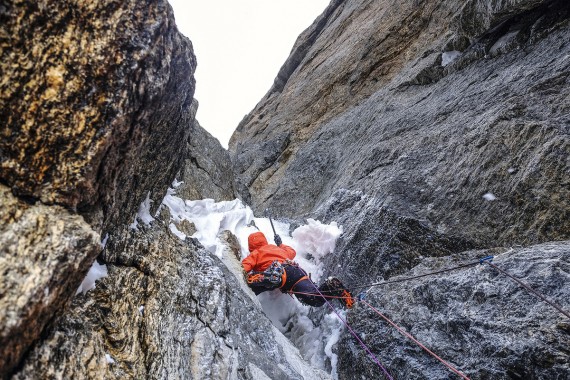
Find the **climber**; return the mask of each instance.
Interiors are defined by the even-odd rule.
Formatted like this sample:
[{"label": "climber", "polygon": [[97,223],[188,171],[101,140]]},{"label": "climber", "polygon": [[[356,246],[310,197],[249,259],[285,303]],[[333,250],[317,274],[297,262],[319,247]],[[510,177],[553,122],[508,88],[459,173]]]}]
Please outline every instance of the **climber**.
[{"label": "climber", "polygon": [[354,303],[354,299],[350,293],[337,278],[330,277],[317,289],[317,285],[308,277],[306,272],[293,260],[297,254],[294,249],[282,243],[280,236],[276,234],[274,238],[275,245],[268,243],[265,235],[261,232],[256,232],[249,235],[248,240],[250,254],[241,261],[247,276],[247,282],[256,295],[266,291],[278,288],[285,293],[292,293],[304,304],[317,307],[324,305],[325,300],[319,293],[332,298],[338,298],[342,305],[350,309]]}]

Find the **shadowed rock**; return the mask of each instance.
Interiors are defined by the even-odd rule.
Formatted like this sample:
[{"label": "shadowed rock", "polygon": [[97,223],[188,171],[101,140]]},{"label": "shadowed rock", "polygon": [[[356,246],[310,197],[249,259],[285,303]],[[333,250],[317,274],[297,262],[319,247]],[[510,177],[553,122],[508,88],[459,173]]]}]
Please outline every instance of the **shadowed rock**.
[{"label": "shadowed rock", "polygon": [[[210,198],[216,201],[232,200],[236,198],[234,187],[234,176],[232,164],[228,151],[222,147],[218,140],[200,126],[199,122],[196,120],[192,123],[187,152],[185,159],[183,168],[179,174],[177,180],[185,183],[184,185],[177,189],[177,193],[181,198],[191,200]],[[195,113],[199,104],[196,100],[193,105],[193,112]]]},{"label": "shadowed rock", "polygon": [[[149,193],[154,200],[160,200],[182,165],[194,116],[191,107],[194,91],[193,73],[196,65],[190,41],[177,31],[169,3],[160,0],[141,2],[110,1],[5,2],[0,5],[0,147],[1,216],[0,239],[0,305],[0,375],[7,376],[22,359],[31,344],[38,339],[46,326],[60,317],[100,249],[98,232],[114,231],[117,226],[130,224],[140,204]],[[75,364],[89,368],[99,365],[74,352]],[[56,345],[65,347],[73,328],[68,328]],[[43,377],[41,366],[47,363],[37,360],[37,377]]]}]

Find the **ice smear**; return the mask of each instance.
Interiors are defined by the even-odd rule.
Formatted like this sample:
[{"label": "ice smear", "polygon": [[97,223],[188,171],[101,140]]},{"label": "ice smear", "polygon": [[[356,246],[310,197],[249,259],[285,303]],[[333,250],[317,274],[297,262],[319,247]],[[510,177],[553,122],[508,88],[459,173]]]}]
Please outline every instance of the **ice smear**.
[{"label": "ice smear", "polygon": [[178,229],[174,223],[170,223],[169,225],[169,229],[179,238],[183,241],[185,240],[186,236],[186,234],[185,234],[179,230]]},{"label": "ice smear", "polygon": [[109,364],[114,364],[115,362],[115,361],[110,354],[106,353],[105,355],[106,361]]},{"label": "ice smear", "polygon": [[150,198],[150,192],[148,192],[145,200],[140,204],[138,212],[132,224],[130,225],[131,229],[138,229],[138,220],[141,220],[144,224],[148,226],[151,222],[155,220],[150,214],[150,209],[152,201]]},{"label": "ice smear", "polygon": [[109,234],[107,233],[104,238],[101,242],[100,244],[102,249],[105,249],[109,236]]},{"label": "ice smear", "polygon": [[[332,352],[332,348],[338,341],[342,332],[344,327],[343,324],[335,314],[331,313],[325,316],[323,321],[324,327],[330,329],[330,332],[325,336],[328,336],[325,346],[324,351],[327,357],[330,359],[332,371],[331,370],[331,375],[334,379],[338,379],[337,367],[338,359],[338,355]],[[342,318],[346,320],[345,310],[342,310],[338,312],[341,314]]]},{"label": "ice smear", "polygon": [[[182,239],[175,224],[187,220],[195,225],[197,231],[191,238],[196,238],[211,252],[223,259],[225,247],[219,236],[222,231],[227,230],[233,233],[239,240],[241,249],[241,257],[244,258],[249,254],[247,241],[250,234],[259,230],[265,234],[269,242],[273,243],[274,234],[268,218],[255,218],[251,209],[239,200],[220,202],[208,199],[194,201],[184,200],[175,195],[175,189],[170,188],[160,205],[169,208],[171,219],[171,230]],[[326,315],[319,326],[315,326],[308,315],[311,308],[303,305],[291,296],[282,293],[278,290],[260,294],[258,298],[266,314],[278,330],[284,334],[296,345],[303,357],[315,367],[331,371],[335,379],[337,357],[332,348],[338,340],[343,328],[342,324],[333,313]],[[290,224],[273,220],[276,232],[281,236],[283,243],[294,248],[297,253],[295,260],[306,271],[311,274],[311,278],[318,283],[323,272],[321,261],[323,257],[334,251],[336,241],[342,233],[342,227],[333,222],[328,225],[309,218],[306,225],[300,227],[290,233]],[[257,228],[249,225],[253,219]]]},{"label": "ice smear", "polygon": [[457,51],[450,51],[442,53],[442,61],[441,65],[444,67],[451,63],[458,58],[461,54],[461,52]]},{"label": "ice smear", "polygon": [[77,290],[76,294],[83,292],[84,295],[90,290],[95,288],[95,282],[100,279],[107,276],[107,268],[105,264],[100,264],[95,260],[86,276]]}]

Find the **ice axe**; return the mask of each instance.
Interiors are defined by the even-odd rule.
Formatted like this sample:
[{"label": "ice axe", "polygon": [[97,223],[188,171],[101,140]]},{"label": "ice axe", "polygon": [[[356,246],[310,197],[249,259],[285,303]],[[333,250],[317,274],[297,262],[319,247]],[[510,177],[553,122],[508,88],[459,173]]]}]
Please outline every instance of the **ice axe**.
[{"label": "ice axe", "polygon": [[266,209],[265,212],[266,217],[269,219],[272,229],[274,233],[274,241],[277,246],[280,246],[282,243],[280,236],[277,234],[272,221],[269,211],[269,209]]}]

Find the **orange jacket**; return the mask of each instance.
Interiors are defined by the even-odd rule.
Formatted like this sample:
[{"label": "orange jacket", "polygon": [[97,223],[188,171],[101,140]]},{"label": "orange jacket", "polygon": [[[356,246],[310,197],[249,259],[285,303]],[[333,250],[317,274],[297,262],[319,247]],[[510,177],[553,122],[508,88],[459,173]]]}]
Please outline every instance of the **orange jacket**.
[{"label": "orange jacket", "polygon": [[286,245],[282,244],[278,246],[272,244],[268,244],[266,237],[262,232],[254,232],[248,238],[248,242],[250,254],[246,258],[242,260],[242,264],[245,271],[248,272],[252,270],[259,271],[263,271],[269,267],[273,261],[277,260],[281,263],[288,259],[292,260],[297,255],[294,249]]}]

